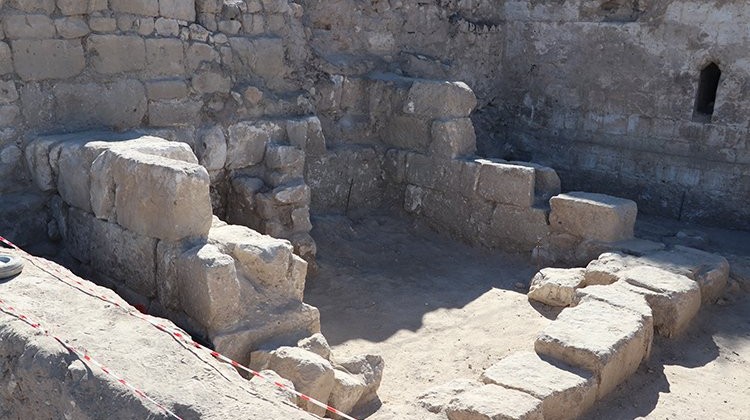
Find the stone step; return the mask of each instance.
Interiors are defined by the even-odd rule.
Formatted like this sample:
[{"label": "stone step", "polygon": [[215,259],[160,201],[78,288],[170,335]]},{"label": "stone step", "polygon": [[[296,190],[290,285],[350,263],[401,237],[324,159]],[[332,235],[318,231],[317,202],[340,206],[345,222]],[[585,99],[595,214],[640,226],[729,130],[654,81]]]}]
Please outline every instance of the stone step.
[{"label": "stone step", "polygon": [[553,420],[576,419],[593,405],[596,399],[597,383],[592,373],[571,367],[555,361],[546,361],[533,352],[519,352],[510,355],[490,367],[482,374],[481,379],[485,384],[494,384],[527,393],[541,400],[544,420]]},{"label": "stone step", "polygon": [[564,310],[560,315],[541,332],[535,343],[535,349],[538,354],[554,358],[576,367],[593,372],[598,380],[597,398],[601,398],[609,393],[628,377],[636,371],[643,360],[647,357],[653,339],[653,319],[635,311],[616,306],[597,300],[584,300],[578,306]]},{"label": "stone step", "polygon": [[543,420],[542,401],[524,392],[510,389],[494,384],[488,384],[465,392],[456,397],[447,407],[446,413],[449,420]]},{"label": "stone step", "polygon": [[528,298],[551,306],[564,307],[572,305],[575,299],[576,290],[583,285],[585,269],[579,268],[566,269],[556,268],[544,268],[537,273],[531,281]]},{"label": "stone step", "polygon": [[653,312],[654,326],[656,333],[666,337],[673,337],[682,332],[700,309],[701,301],[701,292],[697,283],[685,276],[673,273],[659,268],[642,266],[626,270],[620,273],[621,281],[625,282],[632,286],[635,293],[639,293],[645,297]]}]

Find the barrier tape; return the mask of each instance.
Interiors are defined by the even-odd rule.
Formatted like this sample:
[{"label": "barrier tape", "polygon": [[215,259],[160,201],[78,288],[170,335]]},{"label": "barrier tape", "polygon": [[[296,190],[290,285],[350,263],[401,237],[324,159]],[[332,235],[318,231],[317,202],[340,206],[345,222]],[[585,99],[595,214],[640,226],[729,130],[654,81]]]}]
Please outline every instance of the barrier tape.
[{"label": "barrier tape", "polygon": [[52,334],[39,323],[33,321],[25,315],[19,312],[12,306],[7,305],[7,303],[0,298],[0,311],[16,318],[29,325],[33,328],[40,331],[45,335],[55,340],[70,352],[76,355],[84,364],[93,365],[97,367],[106,374],[112,377],[119,383],[126,387],[140,398],[149,402],[167,414],[179,420],[183,419],[167,408],[150,397],[144,392],[127,381],[124,378],[105,366],[89,355],[86,351],[75,348],[56,335]]},{"label": "barrier tape", "polygon": [[115,306],[130,315],[146,322],[163,332],[170,334],[173,338],[195,348],[207,351],[211,356],[220,361],[229,364],[235,368],[250,374],[298,397],[303,400],[324,409],[329,412],[348,420],[358,420],[346,414],[331,406],[299,392],[258,372],[247,367],[236,361],[202,345],[191,338],[186,332],[172,328],[157,322],[137,311],[133,311],[106,296],[99,293],[76,278],[71,278],[72,284],[63,278],[68,276],[53,265],[49,265],[50,269],[58,274],[53,274],[35,263],[35,258],[0,235],[0,241],[30,257],[30,262],[35,266],[65,284],[89,295]]}]

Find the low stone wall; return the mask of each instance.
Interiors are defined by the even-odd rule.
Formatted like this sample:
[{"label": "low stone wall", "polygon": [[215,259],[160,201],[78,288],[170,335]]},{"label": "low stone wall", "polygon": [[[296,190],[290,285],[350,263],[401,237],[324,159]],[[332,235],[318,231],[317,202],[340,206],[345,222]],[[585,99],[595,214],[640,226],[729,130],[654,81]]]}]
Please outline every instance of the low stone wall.
[{"label": "low stone wall", "polygon": [[[255,379],[247,382],[231,366],[218,362],[207,351],[185,347],[170,335],[114,306],[56,280],[49,272],[56,272],[95,290],[97,295],[118,303],[132,311],[136,311],[112,291],[93,285],[51,262],[26,256],[22,274],[0,283],[0,297],[3,307],[10,306],[68,344],[80,349],[159,403],[184,418],[223,419],[236,417],[238,412],[249,418],[281,418],[310,419],[315,418],[290,404],[288,395],[278,391],[274,386]],[[99,368],[71,353],[52,337],[40,334],[38,330],[10,315],[0,312],[0,398],[0,418],[66,418],[87,419],[172,418],[158,408],[135,394]],[[176,328],[169,320],[158,319],[159,323]],[[20,255],[9,249],[1,252]]]},{"label": "low stone wall", "polygon": [[[308,263],[293,253],[293,246],[287,241],[262,235],[247,227],[228,225],[212,215],[209,174],[186,144],[147,136],[104,133],[79,133],[66,135],[38,137],[28,145],[26,154],[37,187],[51,195],[52,224],[59,233],[70,255],[92,270],[95,277],[150,313],[163,314],[197,335],[206,337],[219,350],[241,361],[248,359],[250,351],[269,341],[297,340],[319,331],[319,315],[316,309],[302,303]],[[256,313],[262,307],[263,317]]]}]

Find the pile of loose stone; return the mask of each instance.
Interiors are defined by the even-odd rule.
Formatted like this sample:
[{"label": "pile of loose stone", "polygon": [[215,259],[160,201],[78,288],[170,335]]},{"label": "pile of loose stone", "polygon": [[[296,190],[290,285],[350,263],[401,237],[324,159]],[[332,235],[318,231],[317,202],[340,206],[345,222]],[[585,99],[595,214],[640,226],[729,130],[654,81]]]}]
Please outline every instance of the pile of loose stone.
[{"label": "pile of loose stone", "polygon": [[531,281],[528,298],[555,307],[568,307],[539,334],[534,346],[535,352],[514,353],[494,364],[481,375],[480,381],[457,380],[428,391],[420,397],[421,406],[432,412],[444,411],[450,420],[489,419],[574,419],[587,411],[595,402],[611,392],[637,370],[650,356],[654,334],[669,338],[678,335],[686,329],[703,304],[716,302],[724,292],[729,276],[729,264],[724,257],[679,245],[666,250],[664,245],[637,240],[632,237],[636,213],[635,202],[595,194],[573,193],[552,198],[551,231],[577,239],[578,243],[611,244],[610,252],[604,252],[584,268],[544,268]]}]

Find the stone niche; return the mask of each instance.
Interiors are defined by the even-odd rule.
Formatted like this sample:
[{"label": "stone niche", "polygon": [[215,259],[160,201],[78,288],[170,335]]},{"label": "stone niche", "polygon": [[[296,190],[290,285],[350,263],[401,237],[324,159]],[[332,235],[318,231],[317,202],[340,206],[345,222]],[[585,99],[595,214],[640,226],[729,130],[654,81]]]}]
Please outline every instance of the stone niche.
[{"label": "stone niche", "polygon": [[209,175],[187,144],[139,134],[85,133],[34,137],[25,148],[25,157],[36,187],[50,195],[49,206],[56,226],[70,255],[102,283],[114,289],[137,307],[155,315],[166,316],[187,330],[212,342],[217,350],[242,362],[247,362],[251,350],[272,341],[294,341],[320,331],[318,310],[302,302],[308,263],[293,253],[291,242],[263,235],[247,227],[228,225],[212,215]]}]

